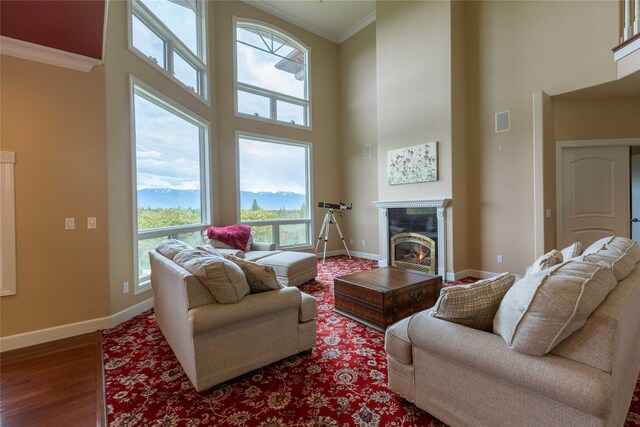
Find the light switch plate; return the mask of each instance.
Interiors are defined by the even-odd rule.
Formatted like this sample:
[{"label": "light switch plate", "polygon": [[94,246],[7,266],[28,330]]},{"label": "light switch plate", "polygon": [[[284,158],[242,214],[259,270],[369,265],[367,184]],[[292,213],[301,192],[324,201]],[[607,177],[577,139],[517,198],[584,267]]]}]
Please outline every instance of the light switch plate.
[{"label": "light switch plate", "polygon": [[95,229],[97,228],[97,224],[96,217],[88,217],[87,220],[87,228],[90,229]]},{"label": "light switch plate", "polygon": [[71,230],[75,229],[75,218],[65,218],[65,230]]}]

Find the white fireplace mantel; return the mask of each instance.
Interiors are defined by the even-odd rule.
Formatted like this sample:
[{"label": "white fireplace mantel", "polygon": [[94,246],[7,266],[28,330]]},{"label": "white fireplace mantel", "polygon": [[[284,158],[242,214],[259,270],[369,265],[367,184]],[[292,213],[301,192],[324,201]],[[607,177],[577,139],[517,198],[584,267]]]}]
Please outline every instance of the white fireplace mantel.
[{"label": "white fireplace mantel", "polygon": [[380,258],[378,262],[380,267],[387,267],[389,264],[389,228],[388,209],[399,208],[416,208],[433,207],[437,208],[438,234],[438,263],[438,275],[446,278],[446,212],[445,208],[451,203],[451,199],[439,199],[435,200],[405,200],[383,201],[372,201],[379,209],[379,231],[380,241],[379,245],[380,253]]}]

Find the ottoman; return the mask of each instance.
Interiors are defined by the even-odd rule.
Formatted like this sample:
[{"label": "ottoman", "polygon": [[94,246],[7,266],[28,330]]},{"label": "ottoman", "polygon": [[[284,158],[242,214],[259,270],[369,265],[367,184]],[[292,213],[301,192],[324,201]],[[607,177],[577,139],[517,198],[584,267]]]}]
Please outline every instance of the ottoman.
[{"label": "ottoman", "polygon": [[297,286],[315,278],[317,274],[317,258],[315,254],[300,252],[280,252],[273,255],[255,260],[256,264],[267,265],[273,267],[278,278],[284,286]]}]

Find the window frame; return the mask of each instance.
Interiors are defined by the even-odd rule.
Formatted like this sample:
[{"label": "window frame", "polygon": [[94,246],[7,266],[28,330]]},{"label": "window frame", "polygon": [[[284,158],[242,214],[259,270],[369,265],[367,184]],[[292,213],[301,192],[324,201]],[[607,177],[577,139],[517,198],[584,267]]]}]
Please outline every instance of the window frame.
[{"label": "window frame", "polygon": [[[160,237],[175,238],[180,234],[199,232],[203,233],[212,223],[212,168],[210,144],[211,128],[210,122],[134,76],[130,74],[129,78],[130,106],[131,166],[132,210],[134,274],[134,294],[136,295],[151,289],[150,277],[139,278],[138,241]],[[138,231],[137,178],[137,147],[135,113],[135,99],[137,95],[200,128],[199,136],[200,170],[201,223],[144,230]]]},{"label": "window frame", "polygon": [[[247,18],[240,18],[234,15],[232,19],[233,67],[234,101],[234,112],[236,117],[244,118],[307,130],[312,130],[312,107],[311,74],[311,48],[294,36],[279,28],[271,24],[258,20]],[[239,24],[246,24],[260,28],[273,33],[285,40],[304,52],[306,69],[305,84],[306,100],[267,89],[240,82],[238,80],[237,29]],[[238,92],[241,91],[256,95],[262,96],[270,99],[270,118],[262,117],[240,112],[239,111]],[[306,124],[300,124],[277,120],[277,101],[283,101],[289,103],[306,107]]]},{"label": "window frame", "polygon": [[[209,63],[207,56],[208,25],[207,24],[208,2],[201,0],[194,0],[198,10],[197,15],[199,24],[198,39],[198,53],[194,53],[140,0],[127,0],[128,10],[128,49],[154,67],[169,79],[207,105],[211,106],[209,94]],[[134,15],[161,39],[165,42],[164,54],[167,68],[162,67],[158,62],[153,61],[150,57],[133,45],[133,19]],[[174,75],[174,64],[173,53],[180,55],[184,60],[198,71],[199,75],[198,83],[201,87],[200,92],[193,90]]]},{"label": "window frame", "polygon": [[[236,169],[236,193],[237,223],[250,226],[272,226],[272,243],[275,243],[276,249],[285,250],[291,250],[308,249],[313,248],[314,236],[314,210],[311,205],[313,198],[313,187],[312,183],[313,171],[313,144],[310,142],[283,138],[243,131],[235,131]],[[306,179],[306,183],[308,218],[300,219],[287,219],[265,220],[243,221],[241,218],[241,200],[240,193],[242,190],[240,184],[240,140],[241,138],[261,141],[271,143],[301,147],[305,148],[307,152],[306,166],[307,170]],[[308,224],[308,244],[302,245],[293,245],[281,246],[279,228],[282,225],[288,225],[291,224]]]}]

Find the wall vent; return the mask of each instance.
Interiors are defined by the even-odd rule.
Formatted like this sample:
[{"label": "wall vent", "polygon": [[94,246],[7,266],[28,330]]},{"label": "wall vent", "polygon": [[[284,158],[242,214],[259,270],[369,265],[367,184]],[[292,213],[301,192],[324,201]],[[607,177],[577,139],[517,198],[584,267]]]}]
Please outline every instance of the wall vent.
[{"label": "wall vent", "polygon": [[498,133],[508,131],[510,130],[510,111],[503,111],[505,112],[495,113],[495,132]]}]

